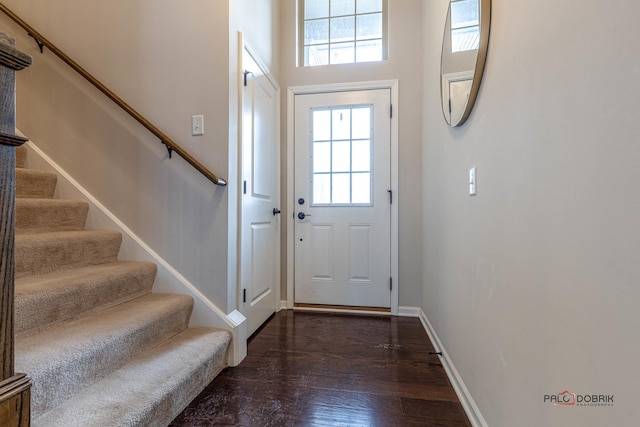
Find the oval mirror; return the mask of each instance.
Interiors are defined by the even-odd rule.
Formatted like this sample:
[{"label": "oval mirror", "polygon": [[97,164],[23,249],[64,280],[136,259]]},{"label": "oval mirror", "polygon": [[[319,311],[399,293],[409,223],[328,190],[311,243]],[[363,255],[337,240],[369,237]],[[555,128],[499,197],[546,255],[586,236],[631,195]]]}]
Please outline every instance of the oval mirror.
[{"label": "oval mirror", "polygon": [[490,28],[491,6],[491,0],[450,0],[443,38],[441,61],[441,95],[443,111],[446,122],[453,127],[462,125],[468,118],[476,98],[482,78],[487,52]]}]

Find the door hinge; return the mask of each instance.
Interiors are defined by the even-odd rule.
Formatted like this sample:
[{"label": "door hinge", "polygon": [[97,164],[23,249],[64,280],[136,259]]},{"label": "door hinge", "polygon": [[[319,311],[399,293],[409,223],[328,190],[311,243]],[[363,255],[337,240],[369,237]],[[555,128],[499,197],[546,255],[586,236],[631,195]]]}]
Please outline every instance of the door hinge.
[{"label": "door hinge", "polygon": [[243,303],[246,303],[247,299],[246,298],[246,289],[247,288],[243,289]]},{"label": "door hinge", "polygon": [[393,289],[392,277],[390,277],[390,282],[389,280],[390,287],[390,291],[394,290]]},{"label": "door hinge", "polygon": [[390,118],[393,118],[393,106],[394,105],[390,104]]},{"label": "door hinge", "polygon": [[393,202],[393,192],[390,188],[388,191],[390,199],[390,204],[394,203]]},{"label": "door hinge", "polygon": [[247,182],[248,181],[244,180],[243,185],[243,194],[247,194]]},{"label": "door hinge", "polygon": [[251,72],[247,70],[244,70],[243,73],[243,84],[245,87],[248,86],[248,81],[247,76],[252,73]]}]

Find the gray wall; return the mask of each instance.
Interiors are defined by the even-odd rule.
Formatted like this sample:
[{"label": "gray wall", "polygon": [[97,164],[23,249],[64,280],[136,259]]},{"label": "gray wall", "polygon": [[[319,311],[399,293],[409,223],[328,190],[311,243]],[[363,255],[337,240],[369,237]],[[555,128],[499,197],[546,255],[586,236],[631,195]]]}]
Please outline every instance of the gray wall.
[{"label": "gray wall", "polygon": [[[637,177],[640,154],[637,131],[640,108],[640,59],[634,47],[640,35],[636,22],[640,9],[638,1],[592,2],[543,0],[535,2],[493,0],[493,21],[484,82],[469,121],[459,129],[447,128],[442,118],[439,91],[440,40],[447,0],[423,2],[425,57],[423,184],[424,194],[424,297],[422,306],[489,425],[494,426],[592,426],[637,424],[640,301],[640,207]],[[544,395],[568,390],[580,394],[614,394],[614,407],[556,407],[543,402]],[[468,169],[477,165],[477,197],[468,196]]]}]

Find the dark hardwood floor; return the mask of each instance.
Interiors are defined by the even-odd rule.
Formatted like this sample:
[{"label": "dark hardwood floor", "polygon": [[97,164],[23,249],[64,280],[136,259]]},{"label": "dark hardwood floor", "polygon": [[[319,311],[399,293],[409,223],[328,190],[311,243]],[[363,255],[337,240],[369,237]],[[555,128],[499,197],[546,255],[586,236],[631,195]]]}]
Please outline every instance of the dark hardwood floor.
[{"label": "dark hardwood floor", "polygon": [[428,355],[434,350],[419,320],[412,318],[296,312],[284,310],[274,316],[249,342],[248,355],[238,367],[226,369],[175,419],[171,426],[422,426],[471,426],[450,384],[437,355]]}]

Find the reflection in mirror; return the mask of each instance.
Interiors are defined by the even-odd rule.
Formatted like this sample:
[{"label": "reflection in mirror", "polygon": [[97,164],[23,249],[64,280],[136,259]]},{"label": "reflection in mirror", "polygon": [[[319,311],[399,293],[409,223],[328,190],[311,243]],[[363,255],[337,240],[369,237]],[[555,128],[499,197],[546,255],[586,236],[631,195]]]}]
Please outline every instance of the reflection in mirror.
[{"label": "reflection in mirror", "polygon": [[441,62],[441,94],[443,111],[446,122],[451,126],[461,126],[469,116],[479,88],[485,63],[489,33],[491,0],[450,0],[443,40]]},{"label": "reflection in mirror", "polygon": [[479,46],[479,7],[478,0],[453,0],[450,5],[451,9],[449,23],[451,27],[451,53],[477,50]]}]

